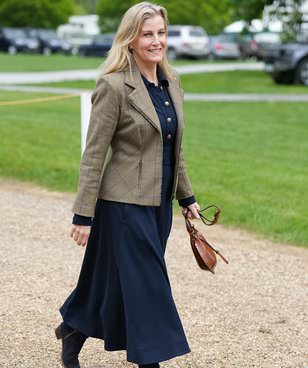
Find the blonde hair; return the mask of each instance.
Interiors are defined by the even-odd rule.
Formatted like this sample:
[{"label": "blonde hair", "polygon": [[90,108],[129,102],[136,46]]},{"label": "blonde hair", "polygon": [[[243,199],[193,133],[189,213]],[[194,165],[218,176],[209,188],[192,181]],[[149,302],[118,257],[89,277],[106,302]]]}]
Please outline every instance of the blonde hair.
[{"label": "blonde hair", "polygon": [[[133,56],[129,49],[129,44],[134,41],[139,34],[145,20],[157,15],[161,15],[164,21],[166,32],[168,21],[167,11],[164,7],[148,2],[141,2],[129,8],[125,13],[120,23],[111,48],[105,61],[102,66],[102,73],[103,75],[126,69],[127,67],[131,70]],[[163,58],[159,65],[166,77],[170,79],[172,76],[171,69],[165,54],[164,54]]]}]

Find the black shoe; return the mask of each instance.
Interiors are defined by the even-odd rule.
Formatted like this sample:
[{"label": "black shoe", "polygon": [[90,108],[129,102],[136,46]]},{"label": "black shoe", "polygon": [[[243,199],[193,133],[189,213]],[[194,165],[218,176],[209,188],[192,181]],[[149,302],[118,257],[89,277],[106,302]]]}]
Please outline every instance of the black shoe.
[{"label": "black shoe", "polygon": [[64,368],[80,368],[78,357],[80,351],[87,337],[87,336],[68,326],[63,322],[55,329],[55,333],[58,340],[62,338],[62,349],[61,358]]},{"label": "black shoe", "polygon": [[160,367],[159,363],[151,363],[153,364],[139,365],[139,368],[158,368]]}]

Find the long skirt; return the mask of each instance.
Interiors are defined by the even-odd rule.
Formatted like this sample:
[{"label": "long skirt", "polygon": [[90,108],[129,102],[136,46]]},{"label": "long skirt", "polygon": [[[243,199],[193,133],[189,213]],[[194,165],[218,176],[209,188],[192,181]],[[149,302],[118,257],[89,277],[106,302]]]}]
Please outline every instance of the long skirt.
[{"label": "long skirt", "polygon": [[166,246],[172,223],[172,208],[171,191],[173,179],[173,166],[163,165],[162,201],[160,206],[144,206],[98,199],[92,226],[77,286],[60,309],[63,319],[66,324],[88,336],[103,339],[106,351],[127,350],[127,361],[139,364],[147,364],[164,361],[190,352],[189,348],[173,298],[164,257]]}]

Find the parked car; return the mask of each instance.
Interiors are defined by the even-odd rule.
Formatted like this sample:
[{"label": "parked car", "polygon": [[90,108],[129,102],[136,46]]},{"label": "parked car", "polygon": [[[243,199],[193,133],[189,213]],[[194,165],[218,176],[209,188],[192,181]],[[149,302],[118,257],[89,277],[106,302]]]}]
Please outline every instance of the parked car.
[{"label": "parked car", "polygon": [[251,57],[257,58],[259,60],[263,60],[265,51],[268,48],[270,48],[276,45],[280,45],[281,41],[280,33],[276,32],[259,32],[257,33],[250,33],[244,34],[239,37],[239,46],[241,58],[245,59]]},{"label": "parked car", "polygon": [[295,43],[282,44],[279,48],[268,50],[264,60],[265,64],[265,71],[271,74],[272,77],[276,83],[287,83],[285,84],[299,83],[308,86],[308,43],[293,42]]},{"label": "parked car", "polygon": [[94,37],[100,33],[99,22],[99,16],[96,14],[90,14],[88,15],[76,15],[70,16],[67,24],[60,25],[57,29],[57,33],[61,39],[68,41],[72,46],[72,54],[77,54],[78,50],[81,45],[88,45],[92,43]]},{"label": "parked car", "polygon": [[17,28],[0,28],[0,50],[6,51],[10,54],[15,54],[19,52],[37,52],[39,47],[38,41],[34,38],[27,36],[25,30]]},{"label": "parked car", "polygon": [[92,43],[88,45],[81,45],[78,50],[78,54],[84,56],[97,56],[104,57],[110,49],[112,46],[115,34],[113,33],[108,33],[104,34],[96,35]]},{"label": "parked car", "polygon": [[210,53],[209,58],[214,59],[236,59],[240,57],[240,53],[238,45],[238,35],[231,33],[224,33],[226,34],[221,34],[217,36],[210,37]]},{"label": "parked car", "polygon": [[179,25],[171,25],[168,27],[167,46],[167,52],[169,60],[173,60],[182,57],[204,58],[208,56],[210,52],[209,47],[209,39],[207,34],[203,28],[199,26]]},{"label": "parked car", "polygon": [[57,35],[56,31],[51,29],[27,29],[27,34],[32,38],[36,38],[39,43],[39,52],[45,55],[49,55],[53,53],[60,53],[71,54],[72,47],[69,42],[60,39]]}]

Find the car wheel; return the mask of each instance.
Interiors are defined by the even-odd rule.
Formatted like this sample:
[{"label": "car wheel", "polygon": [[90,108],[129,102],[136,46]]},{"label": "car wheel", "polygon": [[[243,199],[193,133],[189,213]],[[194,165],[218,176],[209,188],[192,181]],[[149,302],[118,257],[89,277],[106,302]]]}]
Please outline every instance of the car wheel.
[{"label": "car wheel", "polygon": [[176,52],[174,48],[168,48],[167,52],[167,56],[169,60],[176,60],[177,56]]},{"label": "car wheel", "polygon": [[44,47],[43,50],[43,55],[48,56],[51,54],[51,49],[48,47]]},{"label": "car wheel", "polygon": [[296,69],[296,79],[299,83],[304,85],[308,85],[308,58],[304,59],[298,64],[298,65]]},{"label": "car wheel", "polygon": [[283,76],[279,75],[275,75],[272,77],[276,84],[288,84],[288,85],[293,83],[292,79],[290,75],[285,76],[285,75]]},{"label": "car wheel", "polygon": [[11,55],[15,55],[17,53],[17,49],[16,46],[10,45],[8,48],[8,53]]},{"label": "car wheel", "polygon": [[241,51],[240,54],[240,60],[246,60],[247,58],[247,54],[246,56],[245,52]]}]

